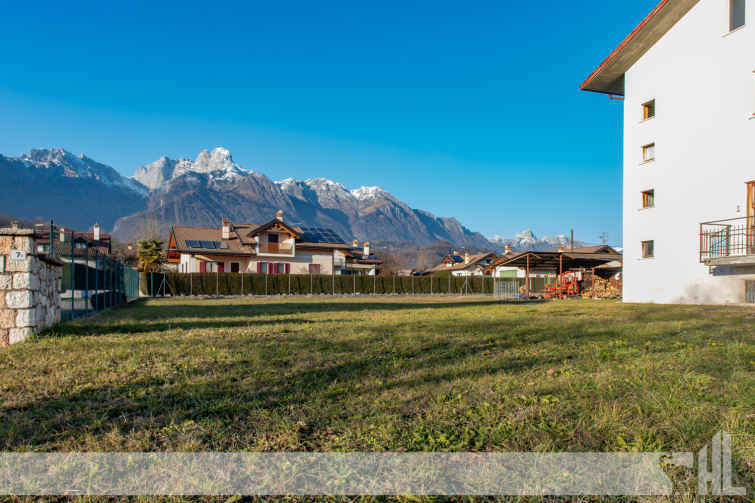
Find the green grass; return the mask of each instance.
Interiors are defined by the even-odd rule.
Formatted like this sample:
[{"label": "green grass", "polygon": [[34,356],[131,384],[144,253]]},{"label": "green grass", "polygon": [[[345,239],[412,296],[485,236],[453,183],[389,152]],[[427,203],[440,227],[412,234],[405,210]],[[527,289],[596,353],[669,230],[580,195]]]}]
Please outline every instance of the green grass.
[{"label": "green grass", "polygon": [[484,298],[449,298],[152,300],[59,327],[55,331],[0,351],[0,448],[15,451],[561,451],[698,451],[721,428],[733,435],[735,468],[752,488],[755,483],[755,310],[739,307],[649,306],[613,302],[569,301],[534,304],[502,304]]}]

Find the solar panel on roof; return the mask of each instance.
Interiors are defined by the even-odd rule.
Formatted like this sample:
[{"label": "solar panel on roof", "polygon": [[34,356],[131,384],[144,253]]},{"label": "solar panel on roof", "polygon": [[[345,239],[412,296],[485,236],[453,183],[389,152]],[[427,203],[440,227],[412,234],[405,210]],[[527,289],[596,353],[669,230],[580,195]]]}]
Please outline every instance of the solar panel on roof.
[{"label": "solar panel on roof", "polygon": [[316,243],[342,243],[343,241],[333,229],[316,227],[300,226],[303,235],[302,237],[304,241]]},{"label": "solar panel on roof", "polygon": [[200,242],[195,240],[187,240],[186,243],[187,247],[192,248],[201,248]]},{"label": "solar panel on roof", "polygon": [[219,243],[212,241],[201,241],[202,248],[209,249],[214,249],[219,247]]}]

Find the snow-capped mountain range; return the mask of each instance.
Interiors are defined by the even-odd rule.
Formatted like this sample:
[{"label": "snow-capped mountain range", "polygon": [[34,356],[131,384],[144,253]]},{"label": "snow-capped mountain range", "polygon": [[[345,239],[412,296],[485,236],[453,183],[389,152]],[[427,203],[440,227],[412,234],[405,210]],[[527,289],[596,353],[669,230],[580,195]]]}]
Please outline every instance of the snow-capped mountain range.
[{"label": "snow-capped mountain range", "polygon": [[569,241],[563,237],[537,239],[530,230],[510,239],[495,236],[489,240],[480,234],[469,230],[454,218],[437,217],[426,211],[412,208],[380,187],[362,187],[350,190],[339,183],[321,177],[300,181],[290,178],[273,182],[263,174],[245,169],[234,162],[230,152],[222,148],[201,151],[196,159],[163,157],[136,170],[133,178],[124,177],[108,165],[59,149],[33,149],[29,155],[13,157],[0,156],[0,174],[6,182],[0,188],[0,212],[32,220],[36,218],[50,219],[83,229],[98,222],[121,239],[129,239],[142,219],[153,218],[171,224],[218,226],[221,218],[263,224],[281,208],[288,222],[334,228],[345,240],[356,239],[389,244],[424,244],[443,240],[455,244],[490,248],[500,252],[506,244],[518,249],[554,248]]},{"label": "snow-capped mountain range", "polygon": [[[538,238],[530,229],[518,234],[513,238],[507,238],[496,235],[488,239],[492,243],[500,247],[511,246],[513,251],[519,251],[528,250],[541,251],[558,249],[559,246],[570,247],[570,239],[564,235],[554,236],[546,236],[542,238]],[[574,244],[576,247],[587,246],[587,244],[576,240]]]}]

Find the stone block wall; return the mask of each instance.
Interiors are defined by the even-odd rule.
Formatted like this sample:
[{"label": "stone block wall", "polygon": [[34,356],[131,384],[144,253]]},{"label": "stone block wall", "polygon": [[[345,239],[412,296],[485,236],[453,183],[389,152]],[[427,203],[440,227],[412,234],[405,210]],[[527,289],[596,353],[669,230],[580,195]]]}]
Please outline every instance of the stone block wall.
[{"label": "stone block wall", "polygon": [[[60,290],[62,263],[58,261],[36,253],[36,235],[32,229],[19,229],[15,227],[0,229],[0,347],[22,341],[32,334],[59,322],[61,309]],[[12,260],[10,250],[22,250],[26,252],[26,260]]]}]

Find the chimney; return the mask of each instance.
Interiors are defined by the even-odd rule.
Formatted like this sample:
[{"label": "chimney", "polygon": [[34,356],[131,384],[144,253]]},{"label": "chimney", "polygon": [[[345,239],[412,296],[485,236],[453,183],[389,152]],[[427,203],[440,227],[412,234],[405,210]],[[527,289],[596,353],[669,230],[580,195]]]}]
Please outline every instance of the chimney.
[{"label": "chimney", "polygon": [[93,236],[95,241],[99,241],[100,239],[100,228],[99,224],[96,223],[93,228]]},{"label": "chimney", "polygon": [[15,220],[11,221],[11,228],[14,229],[18,229],[19,225],[19,221]]},{"label": "chimney", "polygon": [[63,243],[65,242],[65,229],[64,227],[60,227],[60,242]]},{"label": "chimney", "polygon": [[276,216],[277,220],[283,221],[283,210],[278,210]]},{"label": "chimney", "polygon": [[352,248],[358,248],[359,241],[356,239],[355,238],[352,242]]},{"label": "chimney", "polygon": [[222,240],[226,240],[230,239],[230,220],[226,218],[225,218],[223,219],[222,220]]},{"label": "chimney", "polygon": [[369,242],[365,242],[364,245],[364,255],[370,255],[370,244]]},{"label": "chimney", "polygon": [[467,251],[465,254],[465,264],[469,264],[470,256],[469,258],[469,254]]},{"label": "chimney", "polygon": [[506,254],[507,254],[511,253],[512,249],[511,245],[505,245],[504,249],[505,253]]},{"label": "chimney", "polygon": [[563,253],[565,251],[564,246],[565,245],[559,245],[558,250],[558,252]]},{"label": "chimney", "polygon": [[459,251],[453,251],[453,255],[455,256],[459,256],[460,255]]}]

